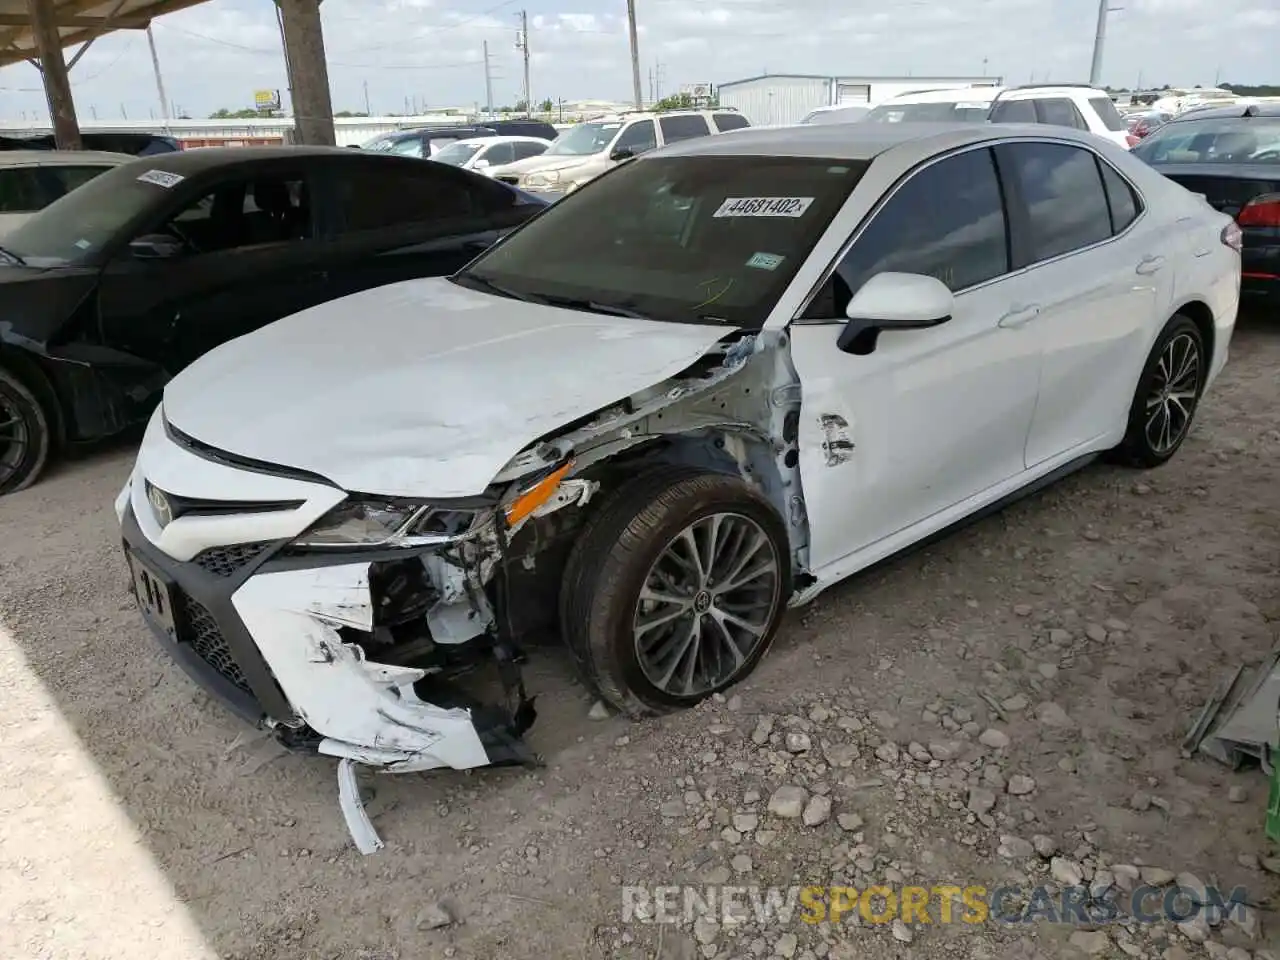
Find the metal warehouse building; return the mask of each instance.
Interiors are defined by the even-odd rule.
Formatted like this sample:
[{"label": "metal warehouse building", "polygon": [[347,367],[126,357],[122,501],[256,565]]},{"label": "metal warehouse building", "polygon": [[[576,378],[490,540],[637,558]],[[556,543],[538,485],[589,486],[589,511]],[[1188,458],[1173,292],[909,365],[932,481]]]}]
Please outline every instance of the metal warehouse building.
[{"label": "metal warehouse building", "polygon": [[978,86],[1000,86],[1001,77],[839,77],[793,74],[759,76],[720,84],[717,88],[720,103],[737,109],[755,125],[796,124],[814,108],[831,105],[875,104],[894,96],[924,89]]}]

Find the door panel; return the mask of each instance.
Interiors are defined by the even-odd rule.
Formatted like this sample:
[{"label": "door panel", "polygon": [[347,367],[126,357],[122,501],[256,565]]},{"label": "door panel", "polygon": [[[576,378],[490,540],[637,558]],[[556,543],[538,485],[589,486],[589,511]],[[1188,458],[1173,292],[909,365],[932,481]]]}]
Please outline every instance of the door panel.
[{"label": "door panel", "polygon": [[[1039,346],[1021,330],[1000,325],[1019,305],[1016,278],[1009,276],[1008,233],[1001,191],[990,150],[974,149],[923,167],[903,183],[872,218],[799,321],[792,325],[791,357],[801,382],[800,465],[811,529],[810,564],[816,569],[917,523],[1023,471],[1023,451],[1036,400]],[[931,329],[881,333],[875,351],[865,356],[846,355],[835,346],[848,300],[872,276],[885,270],[936,276],[956,292],[951,320]]]}]

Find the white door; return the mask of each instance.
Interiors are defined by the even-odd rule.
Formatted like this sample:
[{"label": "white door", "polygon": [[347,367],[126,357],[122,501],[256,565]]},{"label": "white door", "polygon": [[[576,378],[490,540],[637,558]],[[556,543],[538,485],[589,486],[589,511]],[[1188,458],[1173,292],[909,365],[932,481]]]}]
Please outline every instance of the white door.
[{"label": "white door", "polygon": [[[1010,287],[1006,219],[990,150],[980,148],[949,157],[919,170],[901,186],[873,218],[803,316],[791,326],[791,356],[801,383],[800,467],[811,531],[810,563],[814,570],[888,537],[1023,471],[1023,452],[1037,394],[1038,344],[999,325],[1015,304]],[[931,274],[957,290],[952,320],[934,328],[881,334],[875,350],[864,357],[842,353],[836,345],[848,299],[871,275],[886,271]]]},{"label": "white door", "polygon": [[845,84],[841,83],[837,88],[837,104],[842,106],[862,104],[868,103],[870,98],[870,87],[866,85]]},{"label": "white door", "polygon": [[1064,144],[1029,142],[1005,145],[998,150],[1002,168],[1016,182],[1027,207],[1028,228],[1026,261],[1035,264],[1022,276],[1029,284],[1025,295],[1038,309],[1026,318],[1025,329],[1040,344],[1041,358],[1039,399],[1027,440],[1025,463],[1030,468],[1111,433],[1123,426],[1145,354],[1154,311],[1167,297],[1174,254],[1167,230],[1162,236],[1152,217],[1138,218],[1138,196],[1114,169],[1088,149]]}]

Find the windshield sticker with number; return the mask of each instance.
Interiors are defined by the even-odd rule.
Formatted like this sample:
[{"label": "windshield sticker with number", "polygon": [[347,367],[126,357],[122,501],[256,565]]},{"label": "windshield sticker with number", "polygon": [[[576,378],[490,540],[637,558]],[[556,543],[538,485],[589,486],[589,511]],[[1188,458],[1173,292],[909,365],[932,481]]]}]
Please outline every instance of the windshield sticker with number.
[{"label": "windshield sticker with number", "polygon": [[155,170],[148,170],[136,178],[140,182],[149,183],[167,188],[172,188],[184,180],[184,177],[178,174],[165,171]]},{"label": "windshield sticker with number", "polygon": [[785,257],[780,255],[764,252],[757,252],[750,257],[746,263],[747,268],[748,267],[773,271],[784,262]]},{"label": "windshield sticker with number", "polygon": [[797,218],[802,216],[813,202],[814,197],[728,197],[713,214],[713,218],[732,217],[784,217]]}]

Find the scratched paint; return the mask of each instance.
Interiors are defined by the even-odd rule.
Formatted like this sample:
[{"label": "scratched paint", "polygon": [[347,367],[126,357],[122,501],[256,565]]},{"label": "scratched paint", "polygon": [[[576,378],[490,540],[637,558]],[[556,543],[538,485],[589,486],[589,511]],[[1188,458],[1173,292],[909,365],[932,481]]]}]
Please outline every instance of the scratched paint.
[{"label": "scratched paint", "polygon": [[830,467],[839,465],[849,460],[852,456],[855,445],[850,437],[848,423],[843,417],[833,414],[822,414],[819,418],[819,424],[824,436],[822,446],[825,456],[826,465]]}]

